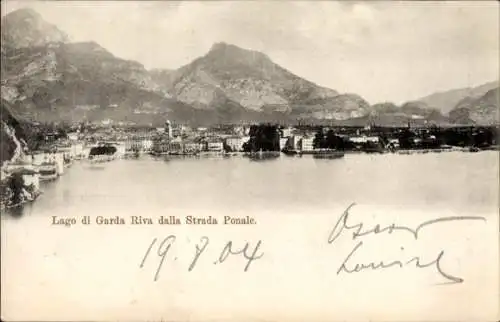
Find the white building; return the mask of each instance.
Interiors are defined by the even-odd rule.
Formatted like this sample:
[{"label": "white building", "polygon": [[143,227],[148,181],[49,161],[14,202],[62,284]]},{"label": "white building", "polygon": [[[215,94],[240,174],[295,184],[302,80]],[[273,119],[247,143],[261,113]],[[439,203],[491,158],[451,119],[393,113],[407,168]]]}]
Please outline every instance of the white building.
[{"label": "white building", "polygon": [[286,147],[288,140],[288,138],[287,137],[284,137],[280,138],[279,144],[280,146],[280,151],[284,149]]},{"label": "white building", "polygon": [[202,144],[193,142],[185,142],[183,146],[184,152],[199,152],[202,150],[203,146]]},{"label": "white building", "polygon": [[244,136],[242,137],[238,136],[234,136],[232,137],[227,137],[225,140],[226,145],[230,147],[232,151],[242,151],[243,149],[243,145],[250,140],[250,137],[248,136]]},{"label": "white building", "polygon": [[145,151],[150,151],[152,149],[153,145],[153,140],[151,139],[145,139],[143,140],[142,141],[142,150]]},{"label": "white building", "polygon": [[73,132],[66,134],[68,135],[68,139],[72,141],[77,141],[79,136],[79,133],[77,132]]},{"label": "white building", "polygon": [[312,137],[303,137],[300,141],[300,150],[303,151],[312,151],[314,148],[313,144],[314,138]]},{"label": "white building", "polygon": [[73,143],[71,149],[71,153],[73,157],[79,157],[83,156],[83,152],[84,146],[83,148],[83,143]]},{"label": "white building", "polygon": [[134,150],[147,151],[152,149],[153,145],[153,140],[151,139],[135,139],[133,140],[127,140],[125,143],[125,150],[128,151]]},{"label": "white building", "polygon": [[282,137],[287,138],[285,137],[290,137],[292,134],[292,129],[293,128],[290,127],[282,129]]},{"label": "white building", "polygon": [[44,153],[37,153],[32,155],[32,161],[33,165],[37,165],[37,166],[42,164],[43,162],[47,161],[48,155]]},{"label": "white building", "polygon": [[377,136],[359,136],[355,137],[351,137],[350,140],[351,142],[360,144],[369,142],[378,143],[379,141],[379,137]]},{"label": "white building", "polygon": [[207,145],[207,150],[211,152],[222,152],[223,150],[223,142],[208,142]]},{"label": "white building", "polygon": [[34,192],[38,192],[40,188],[40,179],[38,171],[31,169],[22,169],[21,172],[22,176],[25,186],[33,186],[33,190]]},{"label": "white building", "polygon": [[300,150],[301,146],[300,147],[300,142],[302,138],[302,136],[298,135],[293,135],[289,137],[286,145],[287,149],[296,150]]}]

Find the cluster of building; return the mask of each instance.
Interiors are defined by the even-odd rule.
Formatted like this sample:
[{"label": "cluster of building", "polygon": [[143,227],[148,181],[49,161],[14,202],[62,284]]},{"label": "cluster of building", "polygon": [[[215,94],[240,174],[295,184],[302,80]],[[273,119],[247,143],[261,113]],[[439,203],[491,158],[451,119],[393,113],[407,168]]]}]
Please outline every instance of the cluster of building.
[{"label": "cluster of building", "polygon": [[[244,144],[250,140],[250,126],[235,125],[209,129],[204,127],[193,128],[189,126],[166,121],[163,127],[113,128],[104,128],[92,133],[80,134],[80,139],[85,141],[87,145],[99,142],[115,142],[124,149],[124,153],[180,154],[194,154],[204,152],[243,152]],[[305,152],[315,150],[314,142],[317,129],[313,128],[285,127],[277,127],[280,151],[287,150],[301,151]],[[369,127],[354,129],[336,129],[337,135],[354,147],[360,148],[368,143],[375,145],[381,144],[379,135],[374,133]],[[390,138],[384,144],[390,143],[392,147],[398,148],[398,138]]]},{"label": "cluster of building", "polygon": [[84,144],[74,137],[61,141],[55,142],[50,145],[42,146],[40,150],[34,151],[22,151],[17,159],[5,162],[2,166],[1,170],[2,174],[0,199],[1,206],[7,206],[12,204],[12,200],[17,200],[16,204],[34,200],[40,193],[40,181],[56,180],[64,174],[66,168],[70,167],[74,160],[84,157]]}]

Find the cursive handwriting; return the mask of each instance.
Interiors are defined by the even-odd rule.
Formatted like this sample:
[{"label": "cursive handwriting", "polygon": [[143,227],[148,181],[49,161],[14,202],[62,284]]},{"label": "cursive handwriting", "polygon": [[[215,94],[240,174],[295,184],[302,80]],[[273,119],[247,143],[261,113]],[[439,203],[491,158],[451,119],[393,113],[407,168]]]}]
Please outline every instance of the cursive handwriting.
[{"label": "cursive handwriting", "polygon": [[396,260],[388,262],[380,261],[377,263],[372,262],[367,264],[361,264],[357,263],[350,268],[347,266],[348,262],[351,258],[363,244],[363,241],[359,241],[343,262],[337,271],[337,276],[340,272],[351,273],[355,273],[360,272],[367,269],[371,269],[373,270],[389,268],[394,266],[397,267],[402,268],[409,264],[414,263],[416,268],[425,268],[434,265],[440,275],[450,281],[451,284],[460,283],[464,281],[462,278],[454,276],[444,272],[441,267],[441,260],[444,254],[443,250],[440,251],[436,258],[431,261],[424,264],[421,263],[421,257],[415,256],[408,260],[404,261]]},{"label": "cursive handwriting", "polygon": [[352,203],[343,213],[339,218],[329,235],[328,239],[328,243],[333,243],[341,234],[345,230],[353,230],[352,235],[353,240],[360,237],[366,236],[370,234],[378,234],[386,232],[391,235],[395,231],[404,231],[409,233],[417,240],[421,229],[430,225],[440,223],[453,221],[474,220],[479,220],[486,221],[486,218],[477,216],[455,216],[443,217],[422,222],[415,229],[405,226],[399,226],[394,223],[382,228],[380,224],[377,224],[371,229],[363,231],[364,225],[362,222],[351,226],[346,222],[349,218],[349,211],[356,203]]},{"label": "cursive handwriting", "polygon": [[[261,258],[265,254],[263,253],[257,254],[263,242],[260,239],[252,250],[249,242],[245,242],[243,247],[236,249],[233,245],[233,241],[227,242],[220,252],[220,254],[213,264],[224,263],[231,255],[234,256],[242,255],[247,261],[244,268],[244,272],[248,271],[251,263]],[[163,239],[156,249],[156,256],[160,258],[154,277],[154,281],[158,281],[161,270],[169,252],[176,241],[177,237],[173,235],[170,235]],[[207,248],[210,242],[207,236],[200,237],[200,242],[195,244],[194,255],[187,270],[190,272],[194,269],[200,258]],[[158,241],[158,238],[154,238],[149,245],[145,253],[139,266],[139,268],[143,268],[151,252]],[[178,257],[174,257],[170,260],[176,261]]]},{"label": "cursive handwriting", "polygon": [[[352,233],[352,240],[371,235],[378,235],[382,233],[391,234],[396,231],[401,231],[410,233],[417,241],[422,228],[435,224],[454,221],[475,220],[486,221],[486,218],[477,216],[455,216],[443,217],[422,222],[415,228],[393,224],[384,227],[377,223],[373,228],[364,230],[364,223],[348,224],[349,212],[356,203],[352,203],[341,215],[328,236],[328,243],[332,244],[344,231],[348,231]],[[359,241],[341,264],[337,271],[337,275],[342,272],[349,273],[356,273],[369,269],[373,270],[386,269],[392,267],[396,267],[403,268],[410,264],[414,264],[416,268],[425,268],[434,266],[437,272],[444,278],[448,280],[448,284],[463,283],[463,279],[444,272],[441,266],[441,261],[445,253],[442,249],[433,260],[423,263],[419,256],[414,256],[408,260],[394,260],[389,262],[379,261],[362,264],[357,263],[355,264],[350,263],[352,258],[363,245],[363,241]]]}]

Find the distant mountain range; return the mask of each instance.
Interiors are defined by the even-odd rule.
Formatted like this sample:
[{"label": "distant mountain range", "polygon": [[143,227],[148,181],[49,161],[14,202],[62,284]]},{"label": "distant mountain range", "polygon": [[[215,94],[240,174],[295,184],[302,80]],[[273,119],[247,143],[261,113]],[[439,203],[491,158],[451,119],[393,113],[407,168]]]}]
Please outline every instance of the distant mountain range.
[{"label": "distant mountain range", "polygon": [[267,55],[222,42],[214,44],[207,54],[176,70],[146,70],[141,63],[120,59],[95,42],[73,43],[65,33],[46,21],[35,10],[21,9],[2,17],[2,71],[1,75],[2,99],[8,102],[20,117],[40,121],[96,121],[107,119],[140,123],[162,123],[165,119],[197,124],[229,123],[255,121],[293,122],[299,120],[351,124],[405,125],[409,120],[418,123],[434,122],[439,124],[452,122],[491,123],[498,119],[498,83],[494,82],[472,89],[463,89],[435,94],[397,106],[390,102],[371,105],[360,96],[353,93],[339,93],[335,90],[323,87],[302,78],[273,62]]},{"label": "distant mountain range", "polygon": [[499,87],[498,81],[494,81],[475,87],[455,89],[447,91],[435,93],[419,99],[417,100],[426,103],[430,107],[439,109],[442,113],[447,114],[456,107],[463,100],[469,98],[478,98],[481,96],[485,95],[488,91]]},{"label": "distant mountain range", "polygon": [[450,118],[454,123],[467,124],[496,124],[500,123],[499,112],[500,90],[498,86],[489,90],[482,95],[467,96],[459,101],[455,107],[450,113]]}]

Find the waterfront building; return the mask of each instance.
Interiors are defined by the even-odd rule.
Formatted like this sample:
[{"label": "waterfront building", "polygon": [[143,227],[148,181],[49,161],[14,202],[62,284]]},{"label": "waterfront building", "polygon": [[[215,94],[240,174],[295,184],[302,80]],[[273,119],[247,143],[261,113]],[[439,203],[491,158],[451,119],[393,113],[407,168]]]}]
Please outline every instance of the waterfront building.
[{"label": "waterfront building", "polygon": [[157,153],[161,153],[168,152],[169,150],[169,141],[165,139],[158,139],[153,141],[153,145],[152,150]]},{"label": "waterfront building", "polygon": [[74,158],[78,158],[82,156],[83,154],[83,143],[79,142],[74,142],[76,143],[72,143],[71,150],[71,154]]},{"label": "waterfront building", "polygon": [[23,168],[15,172],[17,172],[22,175],[23,180],[26,187],[31,187],[32,192],[38,192],[40,189],[40,176],[38,171],[31,168]]},{"label": "waterfront building", "polygon": [[377,136],[354,136],[349,138],[349,140],[355,144],[361,144],[370,142],[374,143],[378,143],[379,141],[379,137]]},{"label": "waterfront building", "polygon": [[125,141],[125,147],[126,151],[142,151],[143,145],[142,140],[136,139],[129,139]]},{"label": "waterfront building", "polygon": [[151,139],[143,139],[142,142],[142,151],[150,151],[152,149],[153,145],[153,140]]},{"label": "waterfront building", "polygon": [[221,141],[217,142],[207,142],[207,151],[214,152],[222,152],[223,150],[223,142],[219,142]]},{"label": "waterfront building", "polygon": [[281,131],[281,137],[286,138],[290,137],[292,134],[292,130],[294,130],[290,127],[286,127],[288,128],[283,128]]},{"label": "waterfront building", "polygon": [[130,133],[125,141],[125,146],[127,151],[147,151],[151,149],[153,145],[153,140],[157,135],[156,129],[143,129],[132,133]]},{"label": "waterfront building", "polygon": [[313,144],[314,138],[312,137],[305,137],[301,138],[299,146],[300,146],[299,150],[304,151],[311,151],[314,149],[314,145]]},{"label": "waterfront building", "polygon": [[181,138],[179,137],[177,138],[175,138],[169,141],[169,152],[177,153],[181,153],[183,150],[183,143]]},{"label": "waterfront building", "polygon": [[287,145],[288,139],[287,137],[281,137],[279,141],[280,151],[284,149],[285,149],[286,145]]},{"label": "waterfront building", "polygon": [[197,153],[201,151],[203,147],[203,145],[199,143],[193,142],[185,142],[183,145],[183,152],[188,153]]},{"label": "waterfront building", "polygon": [[42,164],[43,162],[47,161],[47,154],[42,152],[37,152],[32,154],[32,164],[37,166]]},{"label": "waterfront building", "polygon": [[300,142],[302,138],[302,136],[300,135],[291,135],[293,136],[289,136],[286,144],[286,148],[290,150],[300,150]]},{"label": "waterfront building", "polygon": [[250,140],[250,136],[232,136],[225,138],[225,143],[231,150],[235,152],[239,151],[243,151],[243,145]]}]

